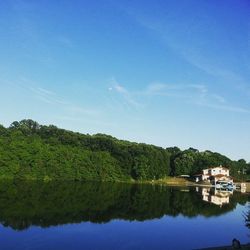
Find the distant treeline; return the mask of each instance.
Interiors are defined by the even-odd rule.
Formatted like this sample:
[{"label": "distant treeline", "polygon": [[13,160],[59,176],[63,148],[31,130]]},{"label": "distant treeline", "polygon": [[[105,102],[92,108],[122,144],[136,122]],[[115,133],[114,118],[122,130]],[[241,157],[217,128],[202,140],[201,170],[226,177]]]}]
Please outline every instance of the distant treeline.
[{"label": "distant treeline", "polygon": [[222,165],[230,168],[232,175],[238,178],[246,178],[250,173],[250,164],[242,159],[238,161],[232,161],[228,158],[218,153],[208,151],[202,152],[192,148],[182,151],[178,147],[173,147],[164,149],[156,146],[119,140],[111,136],[102,134],[90,135],[86,135],[65,130],[52,125],[47,126],[41,125],[31,119],[19,121],[15,121],[7,128],[0,125],[0,178],[7,178],[30,179],[54,180],[52,179],[85,180],[118,181],[162,179],[168,176],[176,176],[184,174],[193,174],[199,172],[206,167]]}]

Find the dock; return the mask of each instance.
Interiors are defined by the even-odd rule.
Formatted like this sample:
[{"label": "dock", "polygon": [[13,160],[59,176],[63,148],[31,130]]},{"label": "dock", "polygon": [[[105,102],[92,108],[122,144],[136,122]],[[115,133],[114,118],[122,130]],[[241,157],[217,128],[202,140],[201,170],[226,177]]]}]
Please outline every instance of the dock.
[{"label": "dock", "polygon": [[242,192],[243,193],[250,193],[250,182],[237,182],[235,183],[236,187],[236,190],[238,190]]}]

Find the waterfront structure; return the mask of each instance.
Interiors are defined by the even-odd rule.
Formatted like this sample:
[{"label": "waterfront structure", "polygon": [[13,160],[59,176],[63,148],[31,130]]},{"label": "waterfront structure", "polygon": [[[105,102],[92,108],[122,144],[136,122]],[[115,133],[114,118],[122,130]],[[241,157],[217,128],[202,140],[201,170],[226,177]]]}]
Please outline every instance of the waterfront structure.
[{"label": "waterfront structure", "polygon": [[198,174],[194,176],[196,182],[203,181],[207,182],[214,185],[218,182],[224,182],[233,183],[233,181],[232,177],[230,177],[229,173],[229,169],[226,168],[221,166],[217,166],[219,167],[212,167],[207,169],[203,169],[201,174]]}]

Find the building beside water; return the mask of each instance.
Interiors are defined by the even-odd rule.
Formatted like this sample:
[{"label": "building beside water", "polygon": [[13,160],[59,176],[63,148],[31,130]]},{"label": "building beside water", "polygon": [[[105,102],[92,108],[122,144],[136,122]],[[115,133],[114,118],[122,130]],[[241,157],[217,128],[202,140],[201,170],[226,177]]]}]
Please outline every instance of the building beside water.
[{"label": "building beside water", "polygon": [[201,173],[194,176],[196,182],[203,181],[210,183],[214,185],[218,182],[220,182],[220,181],[233,183],[233,180],[229,173],[229,169],[226,168],[221,166],[217,166],[219,167],[212,167],[207,169],[203,169]]}]

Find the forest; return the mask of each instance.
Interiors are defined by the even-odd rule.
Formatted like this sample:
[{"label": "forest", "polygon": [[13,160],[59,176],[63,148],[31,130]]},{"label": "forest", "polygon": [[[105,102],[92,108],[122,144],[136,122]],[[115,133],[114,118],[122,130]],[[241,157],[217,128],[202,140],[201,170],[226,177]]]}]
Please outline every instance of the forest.
[{"label": "forest", "polygon": [[168,176],[177,176],[185,174],[191,175],[199,172],[203,169],[208,167],[222,165],[230,169],[230,175],[237,179],[243,180],[249,178],[250,174],[250,164],[243,159],[236,161],[231,160],[227,157],[218,153],[209,151],[200,152],[199,150],[192,148],[186,150],[182,150],[177,147],[172,147],[164,148],[151,145],[120,140],[109,135],[101,134],[90,135],[70,131],[58,128],[53,125],[41,125],[30,119],[15,121],[8,127],[0,126],[0,179],[34,179],[47,181],[52,180],[83,180],[106,181],[132,181],[155,180],[164,178]]}]

